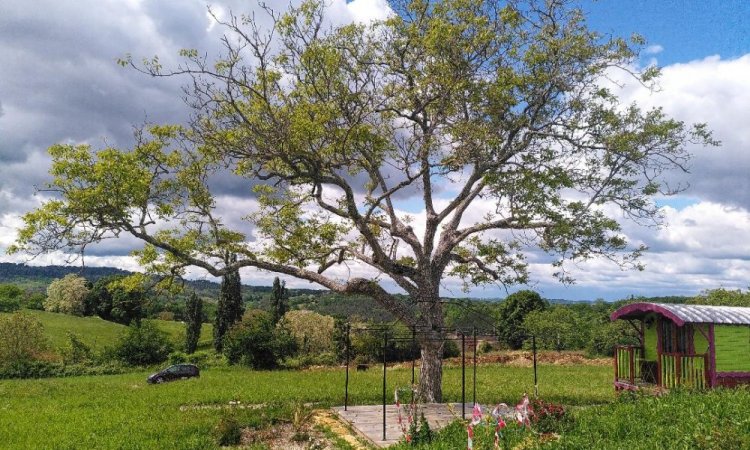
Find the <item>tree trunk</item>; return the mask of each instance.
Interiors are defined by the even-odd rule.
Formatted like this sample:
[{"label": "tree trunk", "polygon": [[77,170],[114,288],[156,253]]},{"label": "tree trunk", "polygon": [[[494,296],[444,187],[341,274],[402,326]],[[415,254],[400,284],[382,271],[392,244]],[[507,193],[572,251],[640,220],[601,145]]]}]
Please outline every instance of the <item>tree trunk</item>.
[{"label": "tree trunk", "polygon": [[422,401],[430,403],[438,403],[442,402],[442,363],[443,341],[426,341],[421,344],[421,366],[419,384],[419,392],[421,393]]},{"label": "tree trunk", "polygon": [[421,312],[423,328],[420,329],[421,365],[419,385],[422,401],[442,403],[442,368],[444,331],[443,327],[444,321],[442,307],[437,292],[433,294],[422,298],[419,305]]}]

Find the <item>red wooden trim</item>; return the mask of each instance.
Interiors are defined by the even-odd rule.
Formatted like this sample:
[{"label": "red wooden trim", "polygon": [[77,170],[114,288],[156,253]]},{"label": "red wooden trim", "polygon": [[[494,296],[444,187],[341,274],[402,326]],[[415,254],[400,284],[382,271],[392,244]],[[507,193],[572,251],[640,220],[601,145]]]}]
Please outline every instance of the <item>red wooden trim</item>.
[{"label": "red wooden trim", "polygon": [[716,365],[715,340],[715,328],[714,324],[709,324],[709,337],[710,371],[710,387],[715,387],[717,382]]},{"label": "red wooden trim", "polygon": [[750,372],[721,372],[717,373],[717,378],[746,378],[750,379]]},{"label": "red wooden trim", "polygon": [[614,379],[616,384],[619,379],[618,363],[619,355],[619,351],[620,347],[616,347],[615,349],[614,356]]},{"label": "red wooden trim", "polygon": [[668,318],[675,323],[680,326],[684,325],[685,322],[673,313],[665,308],[661,306],[649,303],[633,303],[622,307],[613,312],[609,318],[613,321],[622,318],[630,318],[627,316],[644,315],[649,312],[655,312],[663,316]]}]

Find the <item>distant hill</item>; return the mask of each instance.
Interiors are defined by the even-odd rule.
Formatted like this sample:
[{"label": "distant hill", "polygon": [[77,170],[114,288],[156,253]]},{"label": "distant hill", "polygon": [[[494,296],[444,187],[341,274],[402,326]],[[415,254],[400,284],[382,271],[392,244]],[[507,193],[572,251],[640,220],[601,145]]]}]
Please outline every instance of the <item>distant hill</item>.
[{"label": "distant hill", "polygon": [[21,282],[27,280],[46,280],[50,281],[57,278],[61,278],[72,273],[81,275],[89,280],[94,281],[105,276],[118,275],[127,275],[132,274],[132,272],[110,267],[84,267],[62,266],[55,265],[47,266],[31,266],[23,264],[7,263],[0,263],[0,283],[8,283]]},{"label": "distant hill", "polygon": [[[0,263],[0,283],[13,283],[27,287],[43,285],[44,289],[54,279],[61,278],[69,274],[77,274],[93,282],[103,277],[115,275],[130,275],[134,272],[111,267],[86,267],[52,265],[48,266],[34,266],[12,263]],[[207,280],[187,280],[186,283],[193,289],[199,292],[216,291],[217,295],[220,284],[216,282]],[[245,291],[255,294],[270,294],[272,287],[243,284]],[[318,295],[329,291],[321,289],[289,289],[293,295],[301,295],[305,294]]]}]

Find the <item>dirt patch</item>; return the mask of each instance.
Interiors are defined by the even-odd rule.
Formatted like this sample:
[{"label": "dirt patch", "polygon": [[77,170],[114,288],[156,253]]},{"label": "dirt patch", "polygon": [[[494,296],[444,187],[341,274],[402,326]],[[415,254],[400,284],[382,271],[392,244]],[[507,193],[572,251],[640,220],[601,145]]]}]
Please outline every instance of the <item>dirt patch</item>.
[{"label": "dirt patch", "polygon": [[345,441],[356,450],[367,450],[368,446],[364,445],[361,441],[347,425],[343,424],[339,418],[330,410],[316,410],[313,416],[313,420],[315,424],[324,427],[328,429],[339,438]]},{"label": "dirt patch", "polygon": [[282,423],[261,429],[242,429],[241,446],[248,446],[253,444],[262,443],[272,449],[285,450],[332,450],[338,448],[334,439],[329,438],[323,430],[328,430],[338,438],[344,441],[356,450],[366,450],[370,448],[365,445],[353,434],[351,430],[341,423],[330,410],[316,410],[311,415],[309,419],[304,425],[295,427],[292,423]]}]

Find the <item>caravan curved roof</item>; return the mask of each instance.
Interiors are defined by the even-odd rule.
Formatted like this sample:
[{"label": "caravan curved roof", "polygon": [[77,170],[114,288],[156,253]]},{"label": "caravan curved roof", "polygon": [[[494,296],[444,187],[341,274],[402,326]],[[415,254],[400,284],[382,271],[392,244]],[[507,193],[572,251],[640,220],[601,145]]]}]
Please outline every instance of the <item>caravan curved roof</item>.
[{"label": "caravan curved roof", "polygon": [[750,325],[750,308],[744,307],[711,306],[703,305],[671,304],[641,302],[626,305],[613,312],[610,316],[611,320],[639,318],[650,312],[658,313],[668,318],[680,326],[686,323],[704,323]]}]

